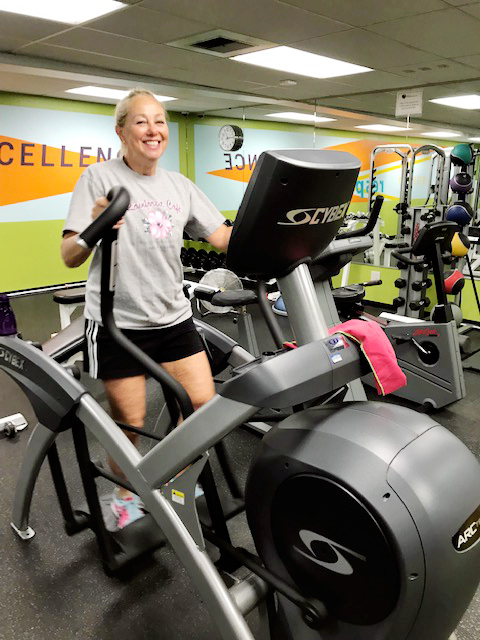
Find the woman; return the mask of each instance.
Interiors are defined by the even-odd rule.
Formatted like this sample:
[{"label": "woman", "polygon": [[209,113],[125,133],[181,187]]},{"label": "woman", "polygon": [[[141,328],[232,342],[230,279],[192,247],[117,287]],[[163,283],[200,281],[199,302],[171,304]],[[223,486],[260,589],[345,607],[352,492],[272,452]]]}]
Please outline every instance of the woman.
[{"label": "woman", "polygon": [[[122,144],[123,157],[89,166],[83,173],[74,190],[63,234],[62,256],[66,266],[75,267],[85,262],[91,252],[76,244],[77,235],[108,206],[106,195],[112,186],[123,185],[129,192],[132,200],[124,217],[116,226],[119,230],[119,260],[116,282],[114,315],[118,326],[140,347],[165,368],[187,391],[195,409],[209,400],[215,392],[208,360],[199,336],[194,327],[190,302],[185,297],[182,286],[183,270],[180,259],[184,228],[191,237],[203,238],[221,251],[226,251],[232,230],[224,224],[225,218],[193,183],[179,173],[170,172],[158,166],[157,162],[167,148],[169,133],[165,109],[149,91],[134,90],[117,105],[115,112],[116,130]],[[100,251],[95,251],[88,275],[85,311],[86,323],[86,365],[91,376],[103,379],[113,419],[138,427],[143,427],[146,410],[146,389],[145,376],[140,365],[113,342],[101,325],[100,308]],[[117,519],[116,527],[122,528],[144,515],[140,499],[121,487],[115,487],[111,508]],[[118,474],[122,473],[111,459],[111,469]],[[129,432],[128,436],[134,443],[137,437]]]}]

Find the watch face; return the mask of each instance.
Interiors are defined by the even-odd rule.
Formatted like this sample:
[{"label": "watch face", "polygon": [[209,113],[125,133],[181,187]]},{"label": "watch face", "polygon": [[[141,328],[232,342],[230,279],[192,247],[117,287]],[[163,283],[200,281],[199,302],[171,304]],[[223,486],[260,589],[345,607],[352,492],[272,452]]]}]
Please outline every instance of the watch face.
[{"label": "watch face", "polygon": [[220,128],[219,134],[219,144],[222,149],[226,151],[231,151],[238,150],[242,146],[243,142],[243,134],[242,130],[238,127],[234,125],[225,125]]}]

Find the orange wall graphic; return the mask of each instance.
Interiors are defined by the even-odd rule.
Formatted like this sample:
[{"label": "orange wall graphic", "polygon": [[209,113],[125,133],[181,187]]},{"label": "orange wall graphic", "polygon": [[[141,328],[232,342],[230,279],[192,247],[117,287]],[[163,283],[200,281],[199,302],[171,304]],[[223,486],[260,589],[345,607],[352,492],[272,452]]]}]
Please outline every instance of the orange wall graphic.
[{"label": "orange wall graphic", "polygon": [[[372,151],[375,147],[386,143],[373,140],[356,140],[332,146],[325,147],[324,149],[348,152],[357,157],[361,162],[360,174],[370,171],[370,160]],[[207,172],[208,174],[239,182],[248,183],[251,177],[256,162],[246,161],[242,154],[230,155],[230,167]],[[399,157],[396,153],[382,152],[381,157],[382,161],[380,166],[392,163],[399,161]],[[364,202],[368,198],[354,194],[351,202]]]},{"label": "orange wall graphic", "polygon": [[107,159],[101,148],[93,149],[89,147],[81,147],[79,152],[67,151],[64,147],[58,148],[0,135],[0,206],[33,200],[72,192],[76,182],[85,168],[90,164]]}]

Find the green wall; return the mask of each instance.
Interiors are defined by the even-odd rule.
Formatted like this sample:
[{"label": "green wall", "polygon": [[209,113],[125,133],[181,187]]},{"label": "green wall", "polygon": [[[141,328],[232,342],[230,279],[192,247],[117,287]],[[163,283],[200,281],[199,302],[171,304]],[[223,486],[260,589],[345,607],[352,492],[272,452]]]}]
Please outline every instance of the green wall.
[{"label": "green wall", "polygon": [[75,269],[69,269],[64,266],[60,253],[63,223],[60,219],[50,221],[38,221],[0,224],[2,250],[0,260],[0,290],[7,292],[19,290],[19,283],[25,283],[25,289],[37,288],[64,283],[78,282],[86,279],[88,266],[84,265]]},{"label": "green wall", "polygon": [[[0,291],[12,291],[78,282],[87,279],[88,262],[75,270],[64,267],[60,254],[61,232],[63,224],[61,220],[22,223],[0,223],[2,250],[0,257]],[[113,115],[114,106],[78,101],[0,93],[0,104],[105,115]],[[180,170],[195,182],[194,157],[194,124],[218,127],[225,123],[226,119],[206,117],[200,120],[196,115],[186,116],[171,112],[170,119],[178,124],[180,159]],[[353,263],[351,267],[349,281],[353,283],[371,280],[371,271],[380,272],[383,285],[367,289],[367,299],[381,303],[389,303],[398,293],[393,283],[400,273],[395,269],[384,268],[371,265]],[[245,126],[247,122],[250,128],[303,132],[309,126],[283,123],[236,119],[228,119],[228,122]],[[395,137],[374,134],[321,129],[316,128],[318,135],[375,140],[395,143]],[[480,321],[471,283],[467,282],[462,295],[462,308],[465,318]],[[396,138],[399,143],[423,144],[432,142],[439,145],[444,142],[420,138]],[[225,216],[233,221],[236,211],[223,211]],[[334,281],[337,287],[340,281],[339,275]],[[20,251],[22,259],[18,260]]]}]

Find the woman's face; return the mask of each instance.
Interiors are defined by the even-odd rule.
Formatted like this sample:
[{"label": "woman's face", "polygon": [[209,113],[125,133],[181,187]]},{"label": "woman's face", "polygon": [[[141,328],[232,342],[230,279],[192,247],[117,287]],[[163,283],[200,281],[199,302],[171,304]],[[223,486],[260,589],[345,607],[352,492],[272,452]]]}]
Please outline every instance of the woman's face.
[{"label": "woman's face", "polygon": [[130,101],[129,110],[124,126],[116,128],[117,133],[126,148],[125,157],[131,169],[143,174],[155,174],[156,161],[161,157],[168,145],[169,132],[165,112],[160,103],[150,96],[146,95],[137,95]]}]

